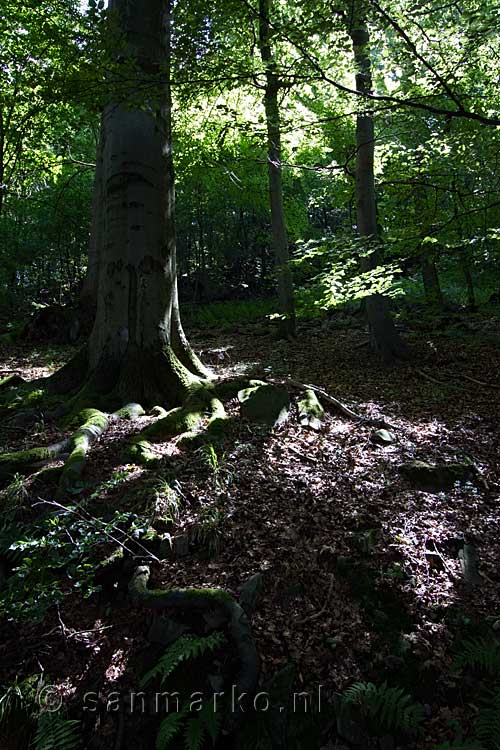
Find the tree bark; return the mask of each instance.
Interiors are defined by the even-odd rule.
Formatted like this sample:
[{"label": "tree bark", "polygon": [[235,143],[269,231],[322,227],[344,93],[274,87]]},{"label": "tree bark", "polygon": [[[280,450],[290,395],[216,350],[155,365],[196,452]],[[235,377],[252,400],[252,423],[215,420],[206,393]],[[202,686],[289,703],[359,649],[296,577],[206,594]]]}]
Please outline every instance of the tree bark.
[{"label": "tree bark", "polygon": [[80,306],[91,315],[95,315],[97,305],[99,270],[99,258],[102,241],[104,224],[103,205],[103,159],[105,136],[104,118],[102,115],[100,127],[99,141],[97,145],[96,166],[94,177],[92,204],[92,221],[88,249],[88,258],[87,271],[80,295]]},{"label": "tree bark", "polygon": [[[374,169],[375,140],[373,115],[371,111],[358,113],[356,121],[356,192],[357,226],[359,236],[367,239],[367,248],[372,251],[361,258],[361,267],[363,272],[374,270],[380,264],[381,252],[378,234]],[[385,361],[390,362],[406,355],[406,347],[395,327],[386,298],[379,294],[373,294],[366,298],[366,308],[372,346],[382,357]],[[356,90],[364,94],[372,94],[371,61],[369,47],[370,38],[366,21],[361,5],[357,0],[353,0],[353,12],[348,31],[352,41],[356,73]]]},{"label": "tree bark", "polygon": [[198,375],[203,369],[192,353],[182,330],[177,298],[175,251],[174,190],[170,127],[170,92],[164,78],[169,76],[170,33],[170,7],[161,0],[110,0],[110,12],[115,14],[124,38],[123,60],[127,66],[126,75],[132,82],[120,99],[106,106],[103,115],[102,174],[96,185],[97,192],[101,191],[101,201],[94,201],[96,234],[98,238],[98,285],[96,317],[89,343],[85,386],[87,390],[151,405],[158,403],[179,404],[193,388],[202,384]]},{"label": "tree bark", "polygon": [[422,278],[426,300],[430,304],[441,308],[443,305],[443,298],[433,250],[429,247],[424,245],[421,251],[420,256]]},{"label": "tree bark", "polygon": [[289,261],[289,249],[285,218],[283,198],[281,156],[281,134],[278,95],[280,84],[271,46],[270,7],[271,0],[259,0],[259,44],[261,57],[265,68],[266,82],[264,96],[264,102],[267,127],[269,191],[270,196],[272,245],[276,267],[280,319],[279,330],[281,336],[286,338],[295,337],[295,311],[292,276]]}]

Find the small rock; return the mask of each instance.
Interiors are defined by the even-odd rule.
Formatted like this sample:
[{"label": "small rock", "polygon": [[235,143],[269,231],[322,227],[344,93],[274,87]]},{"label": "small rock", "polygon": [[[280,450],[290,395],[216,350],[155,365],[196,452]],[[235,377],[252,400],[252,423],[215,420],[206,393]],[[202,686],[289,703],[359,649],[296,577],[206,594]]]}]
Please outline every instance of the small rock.
[{"label": "small rock", "polygon": [[252,614],[255,608],[257,598],[262,585],[262,573],[256,573],[249,578],[242,586],[240,592],[239,602],[249,618]]},{"label": "small rock", "polygon": [[429,492],[434,493],[452,489],[456,482],[462,482],[471,481],[476,478],[477,471],[473,465],[464,463],[459,463],[439,464],[433,465],[420,460],[414,460],[400,466],[400,472],[410,483],[419,489]]},{"label": "small rock", "polygon": [[187,534],[181,534],[176,536],[172,538],[173,547],[172,547],[174,556],[176,559],[188,557],[189,553],[189,538]]},{"label": "small rock", "polygon": [[238,394],[238,399],[241,405],[241,412],[243,417],[252,421],[263,423],[272,427],[279,425],[287,419],[290,407],[290,397],[288,392],[285,388],[269,384],[260,386],[252,387],[241,390]]},{"label": "small rock", "polygon": [[396,442],[396,436],[391,432],[385,429],[380,429],[374,432],[373,432],[370,439],[374,444],[382,446],[391,445]]}]

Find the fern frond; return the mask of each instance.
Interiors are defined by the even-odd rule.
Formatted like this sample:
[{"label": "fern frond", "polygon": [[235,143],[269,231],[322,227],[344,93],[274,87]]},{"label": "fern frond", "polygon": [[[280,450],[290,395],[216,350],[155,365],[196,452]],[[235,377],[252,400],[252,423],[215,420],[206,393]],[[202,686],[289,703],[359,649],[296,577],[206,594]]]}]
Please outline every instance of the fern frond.
[{"label": "fern frond", "polygon": [[224,639],[223,633],[216,632],[206,636],[195,636],[191,635],[181,636],[167,649],[165,653],[154,667],[145,674],[141,681],[141,687],[143,687],[153,680],[161,676],[161,684],[162,686],[167,678],[181,662],[199,657],[207,651],[213,651],[223,643]]},{"label": "fern frond", "polygon": [[492,750],[500,750],[500,687],[490,696],[485,706],[480,709],[475,726],[477,736],[486,746]]},{"label": "fern frond", "polygon": [[42,712],[39,717],[34,742],[34,750],[80,750],[81,746],[80,735],[80,722],[66,719],[55,713]]},{"label": "fern frond", "polygon": [[205,733],[205,728],[199,716],[188,721],[187,727],[185,733],[185,742],[187,750],[201,750]]},{"label": "fern frond", "polygon": [[8,687],[0,696],[0,725],[17,709],[23,707],[23,696],[20,687],[16,684],[15,684]]},{"label": "fern frond", "polygon": [[211,701],[205,701],[203,707],[199,714],[199,718],[211,739],[214,745],[220,733],[222,725],[222,717],[220,712],[215,710],[215,704]]},{"label": "fern frond", "polygon": [[185,708],[180,711],[171,713],[162,721],[156,739],[155,746],[155,750],[166,750],[166,749],[172,740],[178,733],[182,725],[186,712]]},{"label": "fern frond", "polygon": [[403,688],[389,687],[385,681],[382,685],[378,686],[372,683],[356,683],[345,690],[343,695],[345,703],[358,706],[365,717],[375,723],[381,730],[394,731],[415,732],[423,718],[423,710],[421,706],[413,701],[410,695],[406,694]]},{"label": "fern frond", "polygon": [[455,666],[459,668],[463,668],[467,667],[493,675],[500,673],[500,645],[499,641],[492,638],[477,637],[479,638],[464,640],[458,645],[458,652],[455,661]]},{"label": "fern frond", "polygon": [[478,740],[474,739],[465,739],[463,740],[456,740],[450,743],[448,742],[444,743],[434,746],[433,750],[485,750],[484,746]]}]

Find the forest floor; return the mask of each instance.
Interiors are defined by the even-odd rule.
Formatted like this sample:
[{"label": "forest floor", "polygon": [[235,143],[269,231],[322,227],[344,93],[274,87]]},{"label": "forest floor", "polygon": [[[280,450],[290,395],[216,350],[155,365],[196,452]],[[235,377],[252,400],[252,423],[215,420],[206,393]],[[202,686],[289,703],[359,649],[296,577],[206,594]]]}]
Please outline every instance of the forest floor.
[{"label": "forest floor", "polygon": [[[179,448],[176,439],[156,445],[162,463],[153,472],[122,461],[124,442],[153,418],[117,423],[91,451],[81,494],[94,518],[106,518],[111,509],[145,518],[168,510],[171,486],[177,495],[174,536],[189,543],[168,561],[151,563],[154,587],[221,587],[236,595],[252,574],[262,573],[263,585],[251,623],[261,661],[261,685],[287,663],[297,666],[296,689],[327,698],[359,680],[401,686],[424,706],[423,731],[417,739],[396,739],[396,747],[428,748],[472,732],[478,712],[478,676],[456,672],[454,661],[461,639],[480,634],[493,638],[500,625],[500,351],[497,321],[482,317],[474,328],[437,330],[409,329],[414,361],[391,369],[381,366],[365,345],[367,333],[359,326],[300,324],[297,342],[278,342],[254,325],[190,332],[194,347],[220,376],[257,370],[319,386],[366,417],[384,418],[394,426],[395,443],[381,447],[372,441],[373,428],[329,411],[319,432],[300,427],[293,406],[289,420],[272,430],[235,418],[221,446],[192,453]],[[39,623],[32,618],[18,624],[5,617],[0,626],[0,684],[9,685],[15,677],[44,672],[69,704],[76,707],[86,691],[97,690],[101,703],[110,692],[127,690],[138,683],[137,655],[146,649],[150,616],[118,599],[111,605],[96,595],[84,600],[64,575],[60,605],[47,611]],[[477,479],[436,494],[414,489],[403,477],[398,468],[415,457],[431,463],[471,460],[477,469]],[[85,718],[93,749],[145,750],[151,741],[133,729],[119,730],[115,713]],[[13,347],[4,353],[1,368],[32,378],[49,371],[70,354],[68,348]],[[61,434],[55,426],[41,422],[26,434],[1,426],[3,450],[48,443]],[[465,541],[478,551],[480,584],[466,585],[458,555]],[[50,503],[54,487],[34,477],[23,484],[24,504]],[[302,747],[346,748],[351,742],[333,731],[318,744],[303,742]],[[229,413],[238,416],[238,401],[229,402]],[[394,740],[385,738],[377,747],[394,747]]]}]

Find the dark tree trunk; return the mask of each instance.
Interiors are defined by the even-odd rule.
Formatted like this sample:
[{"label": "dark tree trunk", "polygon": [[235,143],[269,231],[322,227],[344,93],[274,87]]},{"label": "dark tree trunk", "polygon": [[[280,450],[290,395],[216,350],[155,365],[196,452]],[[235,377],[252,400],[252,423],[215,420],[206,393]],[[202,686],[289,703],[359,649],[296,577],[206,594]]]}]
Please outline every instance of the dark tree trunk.
[{"label": "dark tree trunk", "polygon": [[103,176],[104,169],[103,160],[105,141],[105,128],[104,117],[101,118],[99,141],[97,145],[96,166],[94,177],[92,205],[92,221],[88,249],[88,259],[87,270],[80,296],[80,306],[90,315],[94,316],[97,306],[97,299],[99,272],[99,259],[103,236],[104,224],[103,199],[104,195]]},{"label": "dark tree trunk", "polygon": [[[162,0],[110,0],[110,12],[115,13],[125,38],[124,59],[134,63],[138,81],[130,85],[130,96],[108,105],[103,114],[102,176],[96,189],[101,190],[101,200],[95,209],[102,212],[102,228],[98,232],[98,287],[96,317],[88,348],[87,371],[84,380],[88,391],[113,395],[124,400],[134,400],[146,405],[160,403],[175,405],[184,399],[192,387],[200,384],[199,374],[203,369],[189,348],[180,323],[176,278],[174,209],[174,191],[170,129],[170,89],[165,84],[165,65],[170,53],[170,10]],[[137,93],[148,80],[144,96],[148,98],[147,106],[141,107],[137,104]],[[95,223],[100,226],[100,219],[96,215]]]},{"label": "dark tree trunk", "polygon": [[271,47],[270,8],[270,0],[259,0],[259,41],[261,57],[265,67],[266,81],[264,100],[267,127],[268,147],[268,166],[271,215],[271,227],[272,247],[275,259],[280,318],[279,330],[282,337],[287,338],[295,336],[295,311],[292,276],[289,261],[289,249],[284,210],[282,181],[280,117],[278,99],[280,85]]},{"label": "dark tree trunk", "polygon": [[[361,267],[364,272],[374,270],[380,264],[381,253],[378,235],[374,171],[374,121],[371,111],[358,113],[356,123],[356,145],[357,149],[356,168],[356,192],[357,226],[360,237],[364,237],[372,251],[361,259]],[[366,309],[372,346],[388,362],[406,356],[406,347],[395,327],[386,298],[379,294],[372,294],[366,300]],[[355,7],[352,17],[349,32],[352,41],[356,71],[356,90],[364,94],[370,94],[372,90],[371,65],[369,46],[369,31],[363,14]]]},{"label": "dark tree trunk", "polygon": [[433,250],[428,246],[421,249],[420,257],[421,267],[425,296],[428,303],[439,308],[443,306],[443,298]]}]

